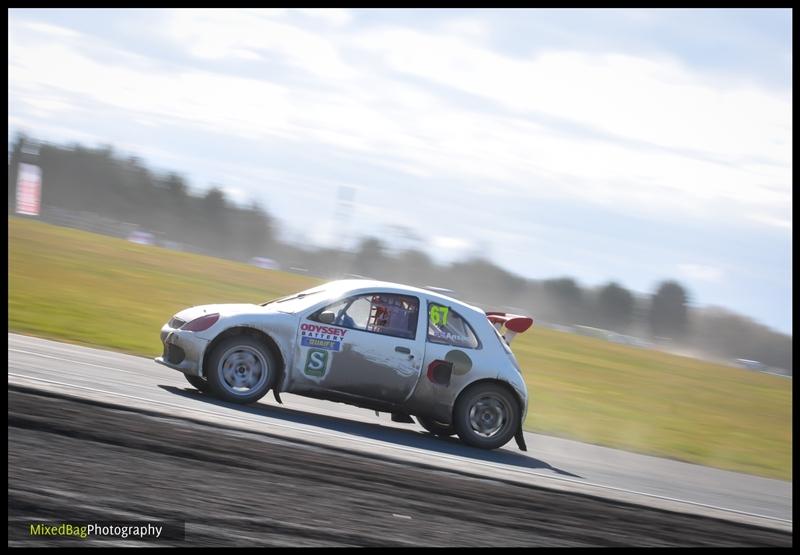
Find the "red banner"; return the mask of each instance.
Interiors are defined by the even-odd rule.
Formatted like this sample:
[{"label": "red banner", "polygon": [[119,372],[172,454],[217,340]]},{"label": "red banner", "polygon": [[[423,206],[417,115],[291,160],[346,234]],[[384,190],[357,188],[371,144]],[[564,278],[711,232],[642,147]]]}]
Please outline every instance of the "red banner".
[{"label": "red banner", "polygon": [[20,163],[19,166],[16,197],[17,201],[16,208],[16,213],[27,215],[38,216],[40,211],[41,191],[41,171],[39,167],[35,165]]}]

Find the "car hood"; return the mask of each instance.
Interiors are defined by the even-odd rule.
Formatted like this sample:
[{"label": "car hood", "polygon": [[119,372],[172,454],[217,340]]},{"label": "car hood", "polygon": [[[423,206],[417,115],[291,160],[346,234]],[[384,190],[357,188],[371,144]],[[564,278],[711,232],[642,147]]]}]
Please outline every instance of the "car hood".
[{"label": "car hood", "polygon": [[254,314],[261,315],[278,313],[273,307],[264,307],[257,304],[231,304],[212,304],[195,306],[183,310],[174,315],[179,319],[189,322],[206,314],[218,313],[222,318],[239,315],[250,314]]}]

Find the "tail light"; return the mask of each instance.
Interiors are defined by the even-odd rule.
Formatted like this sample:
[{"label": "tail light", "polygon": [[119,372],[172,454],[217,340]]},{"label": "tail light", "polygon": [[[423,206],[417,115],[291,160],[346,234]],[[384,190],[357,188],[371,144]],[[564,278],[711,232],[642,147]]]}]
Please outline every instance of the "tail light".
[{"label": "tail light", "polygon": [[209,314],[195,319],[181,327],[181,330],[196,332],[203,331],[211,327],[220,318],[218,313],[213,314]]}]

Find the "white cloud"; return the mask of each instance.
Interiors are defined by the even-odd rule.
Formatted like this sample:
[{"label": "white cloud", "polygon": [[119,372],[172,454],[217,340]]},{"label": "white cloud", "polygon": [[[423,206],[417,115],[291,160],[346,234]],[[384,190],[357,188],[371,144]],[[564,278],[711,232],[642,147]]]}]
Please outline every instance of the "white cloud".
[{"label": "white cloud", "polygon": [[698,264],[687,263],[678,265],[677,269],[680,274],[690,279],[709,282],[719,282],[723,275],[722,269],[713,266]]},{"label": "white cloud", "polygon": [[29,101],[39,95],[54,95],[65,93],[79,97],[85,102],[100,106],[107,105],[133,113],[138,117],[147,116],[169,120],[181,120],[191,126],[200,125],[215,129],[221,128],[245,136],[288,133],[288,126],[284,117],[289,103],[289,92],[285,88],[262,81],[242,78],[225,78],[206,72],[191,70],[174,74],[106,65],[98,62],[67,46],[47,43],[17,49],[10,62],[10,96]]},{"label": "white cloud", "polygon": [[[283,8],[247,8],[243,9],[230,10],[216,9],[205,9],[206,11],[218,13],[222,11],[234,11],[260,17],[279,18],[283,18],[289,13],[289,9]],[[196,11],[200,11],[203,9],[199,9]]]},{"label": "white cloud", "polygon": [[162,30],[166,37],[172,40],[176,46],[201,59],[218,60],[228,58],[250,58],[262,52],[269,52],[277,55],[291,65],[324,79],[345,77],[352,73],[352,69],[340,59],[336,47],[329,41],[319,35],[275,17],[273,13],[263,15],[237,10],[189,10],[179,9],[170,13]]},{"label": "white cloud", "polygon": [[30,107],[32,113],[40,117],[56,116],[57,113],[76,109],[69,103],[56,97],[39,96],[22,97],[21,101]]},{"label": "white cloud", "polygon": [[[398,28],[386,28],[365,33],[358,41],[362,46],[380,54],[383,61],[395,70],[486,98],[505,108],[528,114],[548,114],[625,138],[667,147],[719,153],[727,159],[758,156],[785,161],[789,155],[790,125],[786,118],[790,108],[790,98],[750,88],[715,87],[673,60],[644,58],[631,55],[558,51],[545,52],[529,60],[511,58],[453,36],[441,36]],[[768,144],[775,141],[786,144]]]},{"label": "white cloud", "polygon": [[26,21],[21,24],[22,29],[26,29],[33,32],[48,35],[54,38],[65,38],[70,39],[82,37],[82,34],[72,29],[61,26],[35,21]]},{"label": "white cloud", "polygon": [[[16,31],[9,36],[10,109],[19,120],[80,109],[75,104],[112,106],[121,119],[167,123],[257,140],[275,136],[301,144],[322,144],[353,157],[422,178],[466,183],[465,194],[515,198],[519,203],[539,198],[576,198],[660,217],[747,218],[765,225],[788,225],[784,209],[791,201],[791,106],[787,95],[747,86],[715,83],[672,60],[615,54],[551,51],[526,59],[512,58],[465,37],[486,32],[481,23],[461,18],[443,26],[443,34],[396,28],[341,33],[334,24],[329,31],[315,34],[291,22],[287,11],[176,10],[156,32],[199,60],[245,59],[261,70],[261,76],[248,78],[187,67],[162,69],[159,60],[129,59],[99,45],[116,63],[101,62],[76,44],[68,34],[44,28],[52,37],[46,42]],[[462,105],[446,88],[482,97],[488,105]],[[291,83],[272,71],[276,59],[297,71]],[[315,13],[343,23],[348,16]]]},{"label": "white cloud", "polygon": [[471,242],[462,238],[446,236],[434,236],[430,238],[431,245],[436,249],[442,249],[450,251],[464,251],[473,246]]},{"label": "white cloud", "polygon": [[477,19],[469,17],[461,17],[445,22],[442,26],[442,32],[445,34],[459,35],[468,40],[486,42],[491,36],[491,31],[489,26],[485,23]]},{"label": "white cloud", "polygon": [[781,229],[791,231],[792,229],[792,220],[781,217],[776,217],[769,215],[756,213],[749,216],[751,220]]},{"label": "white cloud", "polygon": [[339,8],[309,8],[305,9],[299,9],[300,12],[307,16],[319,19],[331,25],[338,26],[344,26],[351,22],[352,16],[348,10]]},{"label": "white cloud", "polygon": [[241,188],[229,186],[225,186],[221,189],[228,199],[229,199],[234,203],[238,205],[243,205],[250,200],[250,196],[244,191]]}]

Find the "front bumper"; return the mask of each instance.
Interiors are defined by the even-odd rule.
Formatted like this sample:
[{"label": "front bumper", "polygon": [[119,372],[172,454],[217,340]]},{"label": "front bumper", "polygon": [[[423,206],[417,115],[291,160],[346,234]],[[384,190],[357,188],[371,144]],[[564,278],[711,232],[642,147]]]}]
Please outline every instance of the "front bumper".
[{"label": "front bumper", "polygon": [[161,329],[161,338],[164,348],[162,356],[154,358],[155,362],[184,373],[197,376],[203,376],[202,361],[209,341],[198,337],[197,333],[172,328],[167,324]]}]

